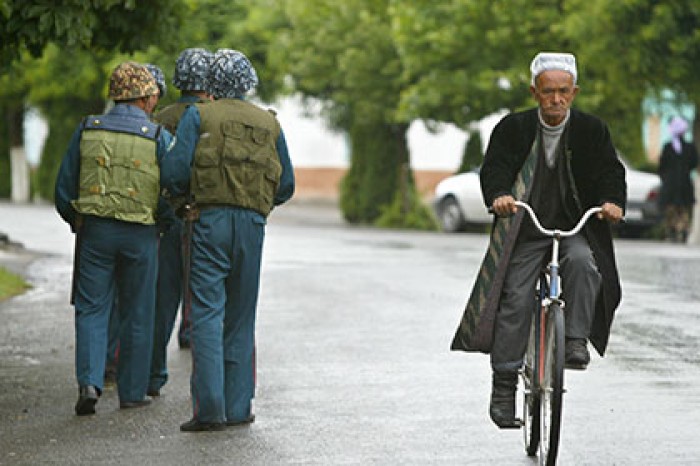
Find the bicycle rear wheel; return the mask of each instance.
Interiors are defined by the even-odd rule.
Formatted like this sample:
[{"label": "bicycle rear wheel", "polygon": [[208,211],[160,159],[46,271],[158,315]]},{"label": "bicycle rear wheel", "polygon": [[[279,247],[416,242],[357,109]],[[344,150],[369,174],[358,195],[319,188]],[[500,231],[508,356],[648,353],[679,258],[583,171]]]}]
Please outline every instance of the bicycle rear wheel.
[{"label": "bicycle rear wheel", "polygon": [[551,303],[547,315],[545,330],[545,345],[543,359],[543,377],[540,389],[539,411],[540,431],[539,460],[540,464],[555,465],[557,456],[560,436],[563,394],[565,346],[564,314],[558,303]]}]

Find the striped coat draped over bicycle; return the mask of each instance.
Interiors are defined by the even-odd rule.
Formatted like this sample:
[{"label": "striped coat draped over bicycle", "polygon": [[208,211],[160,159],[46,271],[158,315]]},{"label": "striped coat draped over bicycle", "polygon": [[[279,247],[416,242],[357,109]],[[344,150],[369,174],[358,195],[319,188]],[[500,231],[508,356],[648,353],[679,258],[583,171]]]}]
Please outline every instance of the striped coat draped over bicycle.
[{"label": "striped coat draped over bicycle", "polygon": [[[590,207],[612,202],[624,209],[626,201],[625,169],[618,158],[607,125],[595,116],[571,109],[570,118],[561,140],[564,144],[566,196],[563,203],[572,218],[577,218]],[[505,194],[513,194],[517,199],[527,201],[532,182],[543,182],[534,171],[536,155],[530,157],[539,129],[538,108],[506,115],[494,129],[481,170],[482,195],[487,206],[491,206],[495,198]],[[509,219],[495,219],[488,249],[451,346],[453,350],[490,352],[493,333],[493,326],[500,299],[501,289],[512,250],[519,231],[520,219],[523,213],[522,209],[517,215]],[[610,227],[607,222],[593,218],[587,224],[584,231],[602,277],[602,288],[597,301],[594,319],[589,340],[602,357],[605,351],[615,311],[620,301],[621,291],[615,258]]]}]

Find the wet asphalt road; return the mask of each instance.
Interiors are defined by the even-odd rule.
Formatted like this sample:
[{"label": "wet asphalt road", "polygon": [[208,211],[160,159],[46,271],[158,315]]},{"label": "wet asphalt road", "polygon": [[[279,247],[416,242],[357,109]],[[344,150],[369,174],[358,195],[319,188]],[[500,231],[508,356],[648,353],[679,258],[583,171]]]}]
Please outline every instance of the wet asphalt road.
[{"label": "wet asphalt road", "polygon": [[[178,425],[189,418],[189,353],[172,344],[169,350],[171,380],[151,406],[136,410],[119,411],[115,390],[106,390],[93,417],[79,418],[72,413],[75,400],[73,311],[68,302],[72,255],[72,236],[50,206],[17,206],[0,203],[0,229],[34,254],[0,251],[0,264],[24,273],[34,287],[28,293],[0,304],[0,465],[69,464],[200,464],[437,465],[480,464],[535,465],[524,453],[520,431],[498,431],[487,418],[490,373],[487,356],[450,352],[448,347],[487,243],[485,235],[390,231],[346,226],[331,206],[295,203],[274,212],[268,225],[258,323],[258,383],[255,424],[218,433],[183,434]],[[700,464],[700,313],[699,298],[700,248],[654,242],[622,240],[616,242],[624,292],[605,359],[595,356],[587,372],[567,372],[560,464],[621,465]]]}]

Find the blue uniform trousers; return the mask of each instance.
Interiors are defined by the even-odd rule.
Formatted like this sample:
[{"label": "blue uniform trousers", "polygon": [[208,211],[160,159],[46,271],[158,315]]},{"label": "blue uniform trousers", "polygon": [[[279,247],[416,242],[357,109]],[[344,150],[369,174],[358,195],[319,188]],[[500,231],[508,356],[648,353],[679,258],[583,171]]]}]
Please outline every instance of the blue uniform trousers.
[{"label": "blue uniform trousers", "polygon": [[244,421],[251,413],[251,405],[255,389],[255,322],[265,224],[265,218],[258,213],[245,209],[225,207],[203,210],[199,220],[194,225],[191,274],[192,306],[192,328],[191,335],[193,367],[191,379],[191,388],[194,418],[202,422]]},{"label": "blue uniform trousers", "polygon": [[115,299],[112,309],[109,321],[108,334],[108,343],[106,361],[107,367],[111,367],[115,368],[118,360],[119,346],[120,320],[117,299]]},{"label": "blue uniform trousers", "polygon": [[[151,372],[149,386],[149,390],[159,390],[168,381],[167,362],[167,348],[173,329],[182,298],[182,245],[183,221],[177,218],[160,239],[158,255],[158,273],[152,358],[151,363]],[[181,322],[181,331],[183,326]]]},{"label": "blue uniform trousers", "polygon": [[108,336],[108,326],[116,292],[118,296],[119,334],[119,357],[117,369],[118,394],[121,401],[138,401],[145,398],[151,360],[142,356],[152,354],[153,310],[155,303],[155,285],[157,269],[157,227],[90,216],[86,216],[80,234],[78,283],[75,295],[76,355],[76,373],[79,386],[93,385],[102,391]]}]

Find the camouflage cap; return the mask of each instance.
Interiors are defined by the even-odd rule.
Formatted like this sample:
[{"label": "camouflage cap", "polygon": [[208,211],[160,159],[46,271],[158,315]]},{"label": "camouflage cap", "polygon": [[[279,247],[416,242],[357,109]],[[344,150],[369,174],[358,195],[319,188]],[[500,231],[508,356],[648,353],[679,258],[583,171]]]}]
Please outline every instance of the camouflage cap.
[{"label": "camouflage cap", "polygon": [[123,62],[115,68],[110,78],[108,97],[116,101],[137,99],[138,98],[155,95],[159,92],[156,82],[154,78],[145,66],[135,62]]},{"label": "camouflage cap", "polygon": [[216,98],[231,98],[242,97],[244,94],[258,85],[258,76],[253,66],[247,57],[242,53],[236,50],[230,49],[219,49],[215,54],[209,79],[211,80],[210,91]]},{"label": "camouflage cap", "polygon": [[160,92],[160,98],[164,97],[167,93],[167,85],[165,81],[165,77],[163,72],[159,66],[150,63],[146,63],[145,66],[155,79],[158,88]]},{"label": "camouflage cap", "polygon": [[175,87],[182,91],[208,91],[208,77],[211,63],[213,59],[213,54],[207,50],[202,48],[189,48],[182,51],[176,61],[176,66],[172,82]]}]

